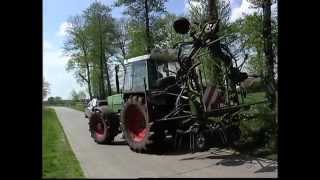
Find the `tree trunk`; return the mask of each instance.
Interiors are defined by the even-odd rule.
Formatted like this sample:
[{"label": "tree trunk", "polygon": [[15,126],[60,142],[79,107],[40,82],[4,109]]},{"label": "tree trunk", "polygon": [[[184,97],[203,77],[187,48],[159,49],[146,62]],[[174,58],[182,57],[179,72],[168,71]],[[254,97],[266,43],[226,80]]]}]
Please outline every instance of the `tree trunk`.
[{"label": "tree trunk", "polygon": [[276,87],[274,77],[274,56],[272,46],[272,42],[271,21],[271,0],[264,0],[262,5],[263,11],[263,31],[264,47],[264,51],[266,59],[266,73],[265,78],[266,88],[267,98],[270,100],[272,109],[275,109],[276,103],[276,93],[275,95]]},{"label": "tree trunk", "polygon": [[[226,96],[231,98],[227,98],[227,102],[228,104],[230,99],[233,103],[238,104],[239,100],[236,91],[236,84],[228,78],[228,76],[231,71],[233,67],[232,63],[232,59],[224,53],[223,53],[220,41],[219,41],[209,48],[209,50],[216,63],[221,67],[221,66],[223,62],[225,68],[225,72],[221,72],[220,70],[215,67],[211,67],[215,69],[214,79],[215,77],[216,79],[216,83],[222,87],[224,87],[225,82],[223,81],[226,81],[226,88],[228,88],[223,90],[226,92]],[[208,0],[208,20],[211,22],[216,22],[218,21],[218,17],[217,0]],[[218,38],[219,24],[216,25],[216,30],[214,34],[212,34],[212,39],[216,39]],[[223,78],[225,73],[226,74],[225,78]]]},{"label": "tree trunk", "polygon": [[150,32],[149,17],[149,11],[148,0],[145,0],[145,26],[146,30],[147,46],[147,53],[151,53],[151,39]]},{"label": "tree trunk", "polygon": [[[208,3],[208,21],[214,22],[218,20],[216,1],[217,0],[209,0]],[[221,66],[220,59],[218,61],[217,58],[219,58],[220,44],[220,42],[218,42],[209,48],[211,55],[219,66]],[[222,76],[222,72],[219,72],[219,69],[212,65],[212,67],[214,74],[209,78],[214,78],[214,83],[221,85],[223,84]],[[212,38],[215,39],[219,38],[218,37],[216,33],[214,34],[212,34]],[[219,29],[219,24],[217,24],[216,28]],[[217,30],[216,32],[218,32]]]},{"label": "tree trunk", "polygon": [[101,15],[99,15],[99,21],[98,19],[99,25],[99,34],[100,50],[100,97],[101,99],[105,99],[106,98],[105,91],[104,76],[103,77],[104,73],[104,52],[102,39],[101,22]]},{"label": "tree trunk", "polygon": [[120,91],[119,86],[119,82],[118,75],[119,67],[117,64],[115,67],[115,75],[116,73],[115,77],[116,83],[116,88],[118,94]]},{"label": "tree trunk", "polygon": [[92,99],[91,83],[90,71],[88,62],[86,62],[86,66],[87,76],[88,81],[87,81],[89,96],[89,98]]},{"label": "tree trunk", "polygon": [[105,57],[105,61],[106,73],[107,86],[107,90],[108,96],[112,95],[111,83],[110,82],[109,71],[107,70],[109,70],[107,62],[107,60]]},{"label": "tree trunk", "polygon": [[91,78],[90,74],[90,70],[88,61],[87,56],[87,52],[85,48],[84,43],[82,44],[82,48],[84,55],[86,68],[87,76],[87,81],[86,81],[87,83],[89,95],[89,98],[92,99],[91,83],[91,79],[89,78]]}]

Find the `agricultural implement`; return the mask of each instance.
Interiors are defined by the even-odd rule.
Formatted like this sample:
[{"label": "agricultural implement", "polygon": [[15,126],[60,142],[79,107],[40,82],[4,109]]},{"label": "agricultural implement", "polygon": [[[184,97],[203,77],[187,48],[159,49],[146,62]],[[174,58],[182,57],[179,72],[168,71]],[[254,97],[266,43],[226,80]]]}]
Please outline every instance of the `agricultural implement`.
[{"label": "agricultural implement", "polygon": [[[207,23],[199,33],[190,32],[193,41],[179,43],[177,49],[154,49],[151,54],[128,59],[125,66],[122,93],[107,97],[107,101],[94,99],[90,102],[85,114],[89,121],[89,130],[94,140],[98,143],[112,143],[116,135],[122,132],[131,150],[138,152],[151,152],[164,145],[164,140],[169,136],[173,137],[175,146],[179,147],[183,138],[187,137],[190,149],[194,152],[207,150],[213,144],[218,142],[226,145],[230,145],[240,139],[240,130],[239,126],[240,120],[239,113],[252,105],[240,101],[242,94],[235,88],[249,76],[241,71],[232,63],[222,63],[223,79],[223,85],[203,83],[203,73],[199,67],[203,63],[199,59],[199,50],[210,47],[221,39],[213,39],[210,35],[215,32],[216,23]],[[174,22],[174,28],[178,34],[187,34],[190,30],[190,22],[183,17]]]}]

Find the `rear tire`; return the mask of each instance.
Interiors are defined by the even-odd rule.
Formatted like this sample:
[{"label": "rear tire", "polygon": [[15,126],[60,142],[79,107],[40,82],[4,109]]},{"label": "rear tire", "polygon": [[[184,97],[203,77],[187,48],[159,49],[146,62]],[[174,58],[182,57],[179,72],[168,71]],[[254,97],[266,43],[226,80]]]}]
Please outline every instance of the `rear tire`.
[{"label": "rear tire", "polygon": [[209,148],[208,138],[204,132],[200,131],[197,134],[196,132],[195,139],[195,145],[196,151],[198,151],[202,152],[210,149]]},{"label": "rear tire", "polygon": [[91,133],[91,135],[95,142],[99,144],[110,144],[113,142],[114,138],[117,134],[118,128],[119,127],[116,122],[117,120],[112,118],[112,116],[106,112],[106,108],[102,108],[100,107],[93,112],[89,120],[89,129]]},{"label": "rear tire", "polygon": [[139,152],[149,152],[147,153],[153,152],[157,149],[165,137],[163,131],[153,125],[153,124],[148,117],[147,112],[147,107],[144,101],[144,98],[139,96],[131,96],[126,102],[122,111],[121,112],[121,123],[123,132],[129,146],[132,151]]}]

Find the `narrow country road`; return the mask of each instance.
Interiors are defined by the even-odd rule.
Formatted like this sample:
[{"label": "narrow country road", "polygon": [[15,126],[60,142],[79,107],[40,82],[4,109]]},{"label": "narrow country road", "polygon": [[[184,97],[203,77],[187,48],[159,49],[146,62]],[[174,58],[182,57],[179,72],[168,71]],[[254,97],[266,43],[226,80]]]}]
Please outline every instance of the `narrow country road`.
[{"label": "narrow country road", "polygon": [[272,161],[261,159],[245,157],[234,155],[230,152],[225,150],[221,150],[213,148],[206,152],[196,153],[187,153],[175,155],[170,154],[160,155],[140,154],[131,151],[119,134],[116,138],[116,145],[99,145],[94,142],[90,136],[88,129],[88,119],[84,118],[84,113],[79,111],[64,107],[54,107],[63,128],[73,150],[87,178],[144,178],[149,177],[153,178],[174,177],[191,177],[195,178],[200,177],[208,178],[225,177],[268,177],[275,178],[278,176],[277,163]]}]

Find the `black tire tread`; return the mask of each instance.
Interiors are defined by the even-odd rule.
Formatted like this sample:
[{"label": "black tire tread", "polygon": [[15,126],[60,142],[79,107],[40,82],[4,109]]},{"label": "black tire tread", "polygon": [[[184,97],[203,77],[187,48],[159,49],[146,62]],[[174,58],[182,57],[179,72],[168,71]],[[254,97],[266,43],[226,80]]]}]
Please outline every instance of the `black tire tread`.
[{"label": "black tire tread", "polygon": [[103,119],[104,127],[110,126],[109,127],[108,137],[107,135],[104,140],[100,141],[98,141],[95,137],[94,132],[92,128],[90,128],[91,135],[95,142],[99,144],[112,144],[115,136],[118,134],[119,122],[115,117],[113,114],[109,113],[108,112],[106,107],[104,106],[100,106],[90,117],[90,118],[94,118],[95,116],[99,116],[99,118]]},{"label": "black tire tread", "polygon": [[[121,123],[123,132],[129,146],[131,150],[132,150],[139,153],[150,153],[156,151],[156,150],[160,143],[163,139],[163,137],[161,137],[161,131],[159,130],[152,130],[158,128],[153,128],[154,124],[154,123],[147,120],[147,113],[146,115],[147,108],[144,102],[145,101],[143,97],[139,96],[130,96],[126,102],[121,113]],[[126,121],[125,116],[126,110],[130,105],[135,105],[143,114],[144,115],[147,122],[147,134],[145,139],[141,142],[137,143],[133,141],[128,133],[126,125]]]}]

